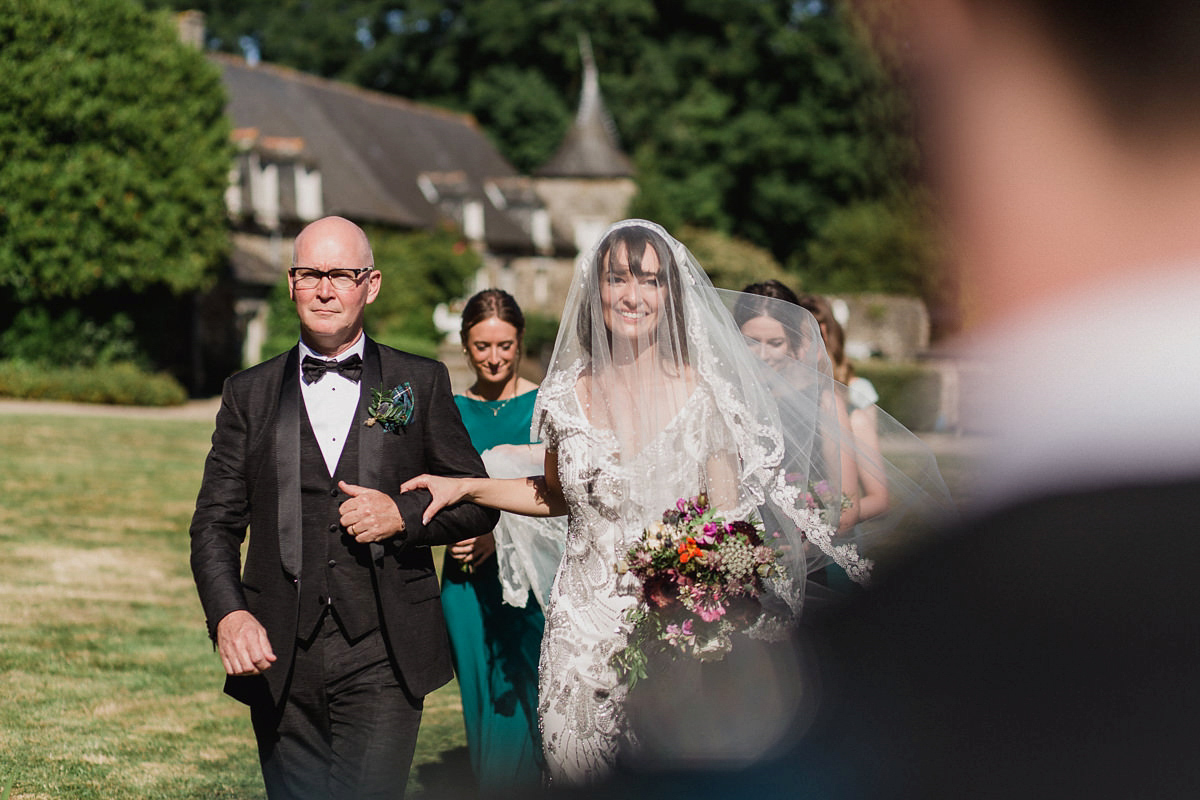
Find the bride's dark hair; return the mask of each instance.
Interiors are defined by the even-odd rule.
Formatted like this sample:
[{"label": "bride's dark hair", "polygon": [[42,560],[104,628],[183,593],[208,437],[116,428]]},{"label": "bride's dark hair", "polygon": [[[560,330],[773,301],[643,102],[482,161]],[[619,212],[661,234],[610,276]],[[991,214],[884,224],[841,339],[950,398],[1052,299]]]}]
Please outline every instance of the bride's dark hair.
[{"label": "bride's dark hair", "polygon": [[[599,286],[610,259],[620,246],[624,245],[630,271],[637,278],[643,277],[642,258],[648,245],[655,253],[659,263],[659,280],[664,282],[667,292],[664,312],[659,322],[660,331],[663,326],[663,319],[669,318],[672,330],[678,333],[677,337],[659,336],[657,343],[660,353],[666,361],[674,361],[677,351],[683,364],[690,363],[684,327],[684,306],[682,298],[681,273],[671,249],[663,239],[650,229],[639,225],[631,225],[614,229],[599,243],[595,263],[595,273],[592,277]],[[591,356],[593,325],[592,314],[582,313],[578,317],[577,330],[581,346]],[[611,346],[611,331],[605,334]]]}]

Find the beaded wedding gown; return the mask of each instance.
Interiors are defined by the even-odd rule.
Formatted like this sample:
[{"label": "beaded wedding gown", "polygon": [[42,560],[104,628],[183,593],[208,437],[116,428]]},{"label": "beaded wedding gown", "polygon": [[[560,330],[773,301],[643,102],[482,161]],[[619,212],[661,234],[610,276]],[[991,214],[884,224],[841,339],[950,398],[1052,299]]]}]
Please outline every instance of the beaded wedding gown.
[{"label": "beaded wedding gown", "polygon": [[580,784],[604,775],[612,766],[620,747],[634,744],[622,711],[626,692],[609,660],[624,646],[629,627],[623,616],[637,601],[640,585],[631,574],[619,575],[614,564],[640,537],[642,531],[680,498],[707,488],[705,472],[710,455],[728,450],[723,425],[715,424],[716,407],[710,392],[698,385],[671,422],[636,454],[623,459],[613,431],[592,426],[574,395],[581,364],[542,386],[548,447],[558,452],[559,473],[569,509],[566,548],[551,594],[539,667],[539,714],[544,750],[553,780]]},{"label": "beaded wedding gown", "polygon": [[638,732],[628,725],[628,690],[611,661],[625,646],[631,627],[624,616],[642,597],[637,579],[617,566],[647,528],[680,500],[704,493],[725,520],[759,518],[780,551],[781,575],[766,580],[772,608],[747,634],[759,639],[780,639],[800,615],[808,573],[830,562],[840,565],[852,579],[865,583],[872,565],[855,533],[839,529],[841,454],[855,443],[838,419],[832,373],[815,320],[799,307],[789,369],[772,368],[752,355],[726,303],[687,249],[653,222],[630,220],[615,224],[580,263],[565,302],[555,349],[535,407],[531,439],[545,442],[567,505],[566,546],[549,596],[539,669],[539,720],[548,770],[555,784],[584,784],[604,779],[624,749],[636,747]]}]

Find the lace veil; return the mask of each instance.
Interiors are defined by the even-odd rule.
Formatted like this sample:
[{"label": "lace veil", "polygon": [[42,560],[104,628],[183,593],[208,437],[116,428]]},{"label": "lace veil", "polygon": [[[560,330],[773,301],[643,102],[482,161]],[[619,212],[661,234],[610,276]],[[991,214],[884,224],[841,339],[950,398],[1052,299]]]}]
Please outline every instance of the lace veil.
[{"label": "lace veil", "polygon": [[[543,611],[547,606],[550,590],[562,556],[566,533],[566,520],[562,517],[537,518],[504,512],[494,530],[499,577],[504,603],[517,607],[525,607],[530,593]],[[516,448],[504,445],[485,450],[481,455],[489,476],[495,478],[516,478],[539,474],[545,462],[540,449]]]},{"label": "lace veil", "polygon": [[[894,560],[947,523],[956,512],[933,453],[916,435],[874,403],[851,403],[852,393],[847,385],[832,383],[840,430],[821,446],[838,452],[841,491],[862,505],[847,511],[839,522],[836,541],[852,544],[861,556],[874,562]],[[788,345],[789,358],[765,358],[774,373],[766,379],[780,403],[780,415],[785,427],[805,409],[795,407],[788,385],[807,380],[804,367],[789,356],[799,349],[809,347],[820,326],[806,309],[780,299],[717,289],[739,326],[759,316],[777,323]],[[830,564],[837,559],[814,556],[808,560],[809,570]],[[869,487],[876,496],[870,503],[865,498]],[[762,351],[762,344],[748,340],[752,348]]]},{"label": "lace veil", "polygon": [[[800,612],[806,574],[835,562],[856,582],[867,582],[873,565],[863,545],[882,541],[897,530],[896,518],[878,520],[870,531],[843,522],[843,459],[856,450],[855,438],[839,414],[839,391],[814,318],[797,306],[785,316],[794,339],[784,364],[769,365],[752,353],[730,310],[739,294],[718,292],[690,252],[658,225],[641,219],[617,222],[579,262],[565,304],[558,337],[533,418],[533,435],[557,451],[557,437],[577,419],[587,438],[589,468],[566,476],[563,493],[585,493],[584,501],[602,515],[627,526],[613,556],[614,562],[677,498],[705,492],[728,519],[757,515],[784,547],[789,579],[773,588],[792,615]],[[945,489],[928,492],[928,484],[941,484],[912,482],[910,511]],[[877,458],[869,467],[902,478],[905,471]]]}]

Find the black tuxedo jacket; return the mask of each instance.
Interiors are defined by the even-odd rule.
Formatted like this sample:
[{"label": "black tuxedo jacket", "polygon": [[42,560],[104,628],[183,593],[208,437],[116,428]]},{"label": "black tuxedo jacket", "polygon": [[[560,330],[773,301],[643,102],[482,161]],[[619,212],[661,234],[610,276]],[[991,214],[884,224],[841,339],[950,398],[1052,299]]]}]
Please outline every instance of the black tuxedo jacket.
[{"label": "black tuxedo jacket", "polygon": [[[211,636],[222,618],[234,610],[249,610],[265,627],[278,660],[261,676],[227,678],[226,691],[243,702],[282,701],[294,651],[297,626],[301,556],[300,435],[303,406],[299,384],[298,347],[227,379],[191,527],[191,565]],[[426,491],[398,493],[403,481],[423,473],[457,476],[487,475],[453,403],[447,371],[441,363],[385,347],[366,339],[360,400],[353,425],[364,426],[373,388],[411,384],[416,404],[409,423],[396,434],[378,425],[359,428],[358,484],[385,492],[394,498],[407,530],[381,544],[372,545],[373,580],[389,654],[402,681],[414,696],[423,696],[449,681],[452,671],[438,585],[429,545],[449,543],[488,532],[500,514],[466,502],[442,511],[426,526],[420,518],[430,498]],[[240,553],[248,527],[250,531],[243,573]]]},{"label": "black tuxedo jacket", "polygon": [[824,797],[953,798],[1168,798],[1200,796],[1200,504],[1200,478],[1168,482],[1116,485],[1031,499],[971,521],[832,616],[820,631],[824,709],[793,769],[830,776],[844,790]]}]

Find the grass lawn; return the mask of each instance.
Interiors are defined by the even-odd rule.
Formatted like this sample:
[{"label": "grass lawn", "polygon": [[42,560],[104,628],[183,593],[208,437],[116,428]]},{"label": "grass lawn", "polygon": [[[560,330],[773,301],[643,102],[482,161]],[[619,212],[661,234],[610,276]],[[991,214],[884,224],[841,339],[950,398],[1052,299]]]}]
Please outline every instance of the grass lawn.
[{"label": "grass lawn", "polygon": [[[0,599],[0,792],[12,782],[11,800],[77,798],[262,798],[263,792],[247,710],[221,693],[222,667],[207,638],[188,563],[188,529],[212,422],[13,414],[0,416]],[[409,792],[413,798],[468,798],[472,795],[457,688],[453,683],[428,697]],[[952,491],[967,483],[971,459],[951,454],[941,465]]]},{"label": "grass lawn", "polygon": [[[221,693],[222,668],[208,640],[188,564],[188,526],[212,427],[211,422],[3,414],[0,427],[0,604],[0,793],[12,782],[11,800],[34,798],[264,798],[247,709]],[[409,791],[411,797],[464,797],[470,784],[457,688],[453,683],[428,698]]]}]

